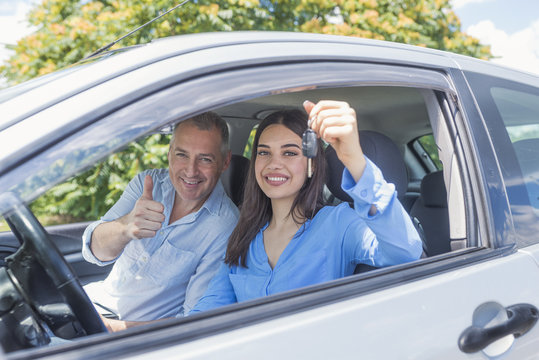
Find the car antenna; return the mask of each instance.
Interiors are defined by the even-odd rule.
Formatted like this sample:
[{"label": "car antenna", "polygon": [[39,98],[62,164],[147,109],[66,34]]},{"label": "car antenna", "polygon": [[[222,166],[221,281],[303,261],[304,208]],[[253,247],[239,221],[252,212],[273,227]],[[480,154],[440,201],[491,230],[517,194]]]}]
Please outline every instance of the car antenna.
[{"label": "car antenna", "polygon": [[168,10],[164,13],[156,17],[142,25],[116,40],[101,48],[91,54],[83,59],[84,60],[85,60],[101,53],[102,52],[107,50],[114,45],[125,38],[131,35],[139,30],[155,21],[185,4],[186,3],[190,1],[191,0],[185,0],[179,4]]}]

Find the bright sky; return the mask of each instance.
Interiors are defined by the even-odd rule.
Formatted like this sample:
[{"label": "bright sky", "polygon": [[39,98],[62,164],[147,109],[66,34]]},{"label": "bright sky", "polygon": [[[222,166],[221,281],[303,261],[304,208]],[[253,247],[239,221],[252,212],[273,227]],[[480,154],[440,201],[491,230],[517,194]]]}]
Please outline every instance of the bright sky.
[{"label": "bright sky", "polygon": [[0,62],[5,61],[10,56],[11,52],[5,49],[5,44],[15,44],[17,40],[31,32],[25,20],[25,15],[29,10],[33,2],[37,0],[0,0]]},{"label": "bright sky", "polygon": [[491,61],[538,74],[539,74],[539,0],[453,0],[453,6],[456,13],[460,18],[463,31],[477,38],[484,44],[491,45],[491,53],[498,58]]},{"label": "bright sky", "polygon": [[[539,74],[539,0],[452,0],[455,11],[461,20],[462,30],[475,37],[480,39],[483,44],[491,45],[491,51],[497,58],[491,61]],[[10,52],[4,48],[4,44],[15,44],[18,39],[31,32],[25,22],[25,16],[31,5],[40,0],[0,0],[0,63],[9,57]]]}]

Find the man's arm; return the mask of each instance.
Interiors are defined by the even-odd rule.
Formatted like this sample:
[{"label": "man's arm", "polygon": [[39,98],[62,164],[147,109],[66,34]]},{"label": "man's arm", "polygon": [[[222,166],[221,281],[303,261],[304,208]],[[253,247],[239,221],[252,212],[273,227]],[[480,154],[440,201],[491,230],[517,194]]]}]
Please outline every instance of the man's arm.
[{"label": "man's arm", "polygon": [[143,325],[160,321],[165,319],[160,319],[149,321],[129,321],[113,319],[106,318],[100,315],[102,321],[109,332],[115,332],[124,330],[131,327]]},{"label": "man's arm", "polygon": [[165,219],[164,213],[164,206],[160,203],[153,200],[153,181],[150,175],[145,176],[142,196],[136,202],[132,210],[124,216],[113,221],[102,223],[95,228],[92,234],[90,248],[95,257],[102,261],[109,261],[118,257],[129,242],[133,239],[151,238],[155,236],[157,230],[161,228],[162,223]]},{"label": "man's arm", "polygon": [[182,310],[179,316],[186,316],[192,309],[204,294],[210,282],[217,272],[222,261],[226,248],[226,244],[231,230],[222,233],[218,238],[215,239],[209,252],[202,257],[194,273],[191,277],[187,286],[185,296],[184,302],[182,306]]}]

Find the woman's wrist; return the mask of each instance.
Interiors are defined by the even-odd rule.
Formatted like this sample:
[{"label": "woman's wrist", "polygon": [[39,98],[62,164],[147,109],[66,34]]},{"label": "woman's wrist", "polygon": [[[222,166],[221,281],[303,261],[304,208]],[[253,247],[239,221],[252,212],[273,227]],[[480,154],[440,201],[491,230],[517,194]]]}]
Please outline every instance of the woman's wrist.
[{"label": "woman's wrist", "polygon": [[361,152],[358,157],[357,153],[355,156],[340,159],[343,164],[347,169],[355,181],[357,183],[363,174],[367,164],[364,156]]}]

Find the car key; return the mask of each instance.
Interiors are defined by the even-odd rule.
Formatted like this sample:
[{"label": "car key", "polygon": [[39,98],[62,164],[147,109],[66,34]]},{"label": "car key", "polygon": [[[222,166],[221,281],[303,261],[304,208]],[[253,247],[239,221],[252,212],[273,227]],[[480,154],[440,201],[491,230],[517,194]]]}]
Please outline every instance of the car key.
[{"label": "car key", "polygon": [[312,129],[308,128],[302,135],[302,149],[303,155],[307,157],[308,159],[307,172],[308,178],[311,178],[313,173],[312,168],[312,160],[317,154],[317,138],[316,134]]}]

